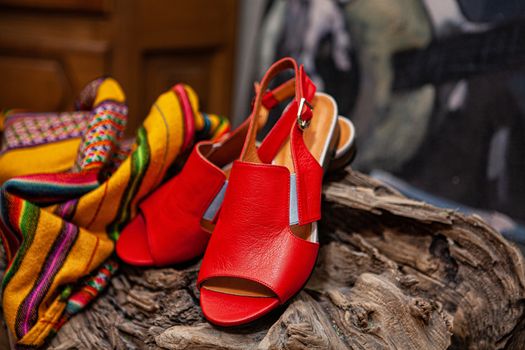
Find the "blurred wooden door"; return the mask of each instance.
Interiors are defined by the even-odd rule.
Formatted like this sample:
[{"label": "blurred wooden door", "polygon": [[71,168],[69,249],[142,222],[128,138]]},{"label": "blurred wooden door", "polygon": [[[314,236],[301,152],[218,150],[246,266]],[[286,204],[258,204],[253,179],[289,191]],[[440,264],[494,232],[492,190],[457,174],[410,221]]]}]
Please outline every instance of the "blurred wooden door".
[{"label": "blurred wooden door", "polygon": [[41,0],[0,0],[0,108],[21,108],[39,111],[50,111],[70,109],[78,93],[86,83],[99,76],[108,74],[115,77],[122,85],[126,93],[130,110],[130,129],[136,128],[145,116],[156,97],[176,82],[185,82],[196,90],[201,99],[201,110],[226,115],[230,113],[237,8],[237,0]]}]

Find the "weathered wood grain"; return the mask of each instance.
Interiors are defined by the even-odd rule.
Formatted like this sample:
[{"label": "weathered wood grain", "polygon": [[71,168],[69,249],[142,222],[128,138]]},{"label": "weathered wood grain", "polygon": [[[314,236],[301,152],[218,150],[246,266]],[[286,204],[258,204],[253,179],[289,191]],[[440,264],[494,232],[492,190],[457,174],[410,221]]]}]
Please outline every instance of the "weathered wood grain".
[{"label": "weathered wood grain", "polygon": [[67,323],[49,345],[49,349],[300,349],[523,349],[525,338],[525,275],[523,258],[517,249],[477,217],[466,217],[451,210],[443,210],[408,199],[366,176],[348,169],[339,179],[326,185],[321,232],[321,250],[316,269],[305,289],[289,303],[279,310],[249,326],[226,329],[212,326],[204,320],[198,306],[199,293],[194,284],[200,262],[174,268],[156,269],[142,269],[123,267],[106,294],[85,311]]}]

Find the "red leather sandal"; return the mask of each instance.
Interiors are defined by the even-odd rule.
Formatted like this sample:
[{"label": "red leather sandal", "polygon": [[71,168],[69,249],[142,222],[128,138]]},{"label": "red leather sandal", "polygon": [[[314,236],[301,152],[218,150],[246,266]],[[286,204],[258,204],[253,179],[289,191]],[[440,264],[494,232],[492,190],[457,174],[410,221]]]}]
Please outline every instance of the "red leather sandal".
[{"label": "red leather sandal", "polygon": [[264,315],[284,303],[301,290],[313,270],[319,248],[316,222],[320,219],[321,193],[323,172],[336,145],[337,123],[337,107],[333,99],[324,93],[310,94],[311,87],[301,65],[299,68],[293,59],[285,58],[273,64],[262,80],[260,91],[265,91],[270,80],[283,70],[293,69],[295,73],[295,98],[257,149],[255,141],[258,121],[267,114],[262,93],[257,95],[246,138],[240,157],[233,164],[220,215],[205,253],[197,281],[200,292],[200,303],[204,315],[210,322],[222,326],[232,326],[248,323]]},{"label": "red leather sandal", "polygon": [[[239,158],[248,130],[252,122],[252,116],[234,131],[215,142],[205,141],[198,143],[194,148],[181,172],[161,186],[140,204],[140,212],[124,229],[116,245],[117,254],[124,261],[130,264],[140,266],[162,266],[184,262],[202,255],[210,238],[218,216],[228,182],[229,170],[233,161]],[[260,129],[266,121],[269,111],[281,102],[293,96],[295,87],[295,80],[291,79],[271,91],[265,93],[262,102],[264,110],[257,120],[258,125],[256,129]],[[355,135],[351,121],[339,116],[339,124],[343,138],[339,140],[338,151],[333,155],[343,166],[350,160],[346,158],[352,151],[353,140]],[[304,84],[310,101],[315,96],[315,87],[305,75]]]}]

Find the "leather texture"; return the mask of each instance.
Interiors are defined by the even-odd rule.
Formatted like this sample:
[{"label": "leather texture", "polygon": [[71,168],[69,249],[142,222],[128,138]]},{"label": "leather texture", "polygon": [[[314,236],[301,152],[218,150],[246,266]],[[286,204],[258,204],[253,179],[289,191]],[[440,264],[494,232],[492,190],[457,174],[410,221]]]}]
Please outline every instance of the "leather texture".
[{"label": "leather texture", "polygon": [[220,190],[226,178],[223,172],[218,168],[212,165],[200,154],[198,145],[187,161],[185,170],[168,182],[166,189],[157,191],[152,195],[151,201],[142,202],[141,209],[144,215],[149,248],[156,265],[160,266],[175,263],[184,262],[202,254],[208,242],[210,233],[203,230],[201,226],[201,220],[204,213],[215,196]]},{"label": "leather texture", "polygon": [[[207,248],[196,283],[201,290],[201,307],[206,318],[213,323],[224,326],[238,325],[258,318],[285,302],[298,292],[306,282],[314,267],[320,244],[296,236],[292,231],[289,222],[291,172],[295,172],[299,223],[306,224],[319,219],[323,169],[307,148],[303,139],[303,131],[296,122],[298,115],[304,120],[312,119],[311,103],[302,103],[304,109],[298,110],[302,99],[311,102],[316,90],[304,73],[303,67],[298,67],[293,59],[285,58],[272,65],[261,82],[255,101],[250,124],[240,159],[233,164],[220,216]],[[294,100],[259,147],[255,146],[256,130],[264,102],[272,106],[278,99],[274,94],[272,98],[264,98],[264,94],[270,81],[280,72],[292,68],[295,73],[295,95]],[[205,286],[215,278],[224,281],[224,277],[251,281],[260,284],[273,292],[275,296],[258,297],[222,292]],[[288,139],[294,170],[272,163],[273,158]]]},{"label": "leather texture", "polygon": [[302,136],[302,132],[297,126],[292,129],[291,141],[292,147],[292,155],[296,172],[296,181],[299,225],[303,225],[309,223],[319,220],[321,216],[321,196],[323,172],[323,168],[311,154],[305,145]]},{"label": "leather texture", "polygon": [[290,174],[288,168],[266,164],[255,164],[235,161],[230,176],[230,183],[227,189],[220,216],[202,263],[198,282],[200,286],[204,280],[216,277],[232,277],[241,278],[257,282],[267,287],[275,293],[282,304],[299,290],[310,275],[316,260],[319,244],[300,239],[291,232],[289,224],[289,184]]},{"label": "leather texture", "polygon": [[194,258],[202,254],[211,235],[201,227],[201,220],[204,213],[225,182],[226,177],[222,171],[211,163],[200,153],[200,148],[207,143],[203,142],[196,146],[187,161],[183,171],[159,188],[140,204],[141,213],[126,227],[117,243],[117,253],[124,261],[137,265],[152,265],[161,266],[183,262]]}]

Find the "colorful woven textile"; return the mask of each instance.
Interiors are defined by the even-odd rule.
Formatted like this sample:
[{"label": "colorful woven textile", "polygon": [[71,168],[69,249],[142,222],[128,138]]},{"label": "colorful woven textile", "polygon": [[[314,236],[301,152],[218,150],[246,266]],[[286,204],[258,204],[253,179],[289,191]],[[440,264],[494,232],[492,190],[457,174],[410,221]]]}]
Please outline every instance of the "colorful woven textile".
[{"label": "colorful woven textile", "polygon": [[[2,298],[5,320],[19,349],[39,347],[72,316],[81,310],[104,289],[118,265],[111,258],[115,240],[124,226],[137,213],[137,203],[160,184],[179,156],[191,147],[196,138],[218,138],[229,129],[225,118],[199,112],[197,96],[189,86],[178,85],[158,98],[132,143],[123,140],[127,111],[123,93],[117,82],[110,78],[96,80],[85,89],[77,106],[85,110],[73,113],[51,114],[9,113],[1,118],[4,130],[0,160],[0,229],[8,264],[2,283]],[[51,160],[47,166],[38,159]]]},{"label": "colorful woven textile", "polygon": [[80,141],[91,116],[90,111],[82,111],[58,113],[17,113],[13,110],[0,115],[0,130],[4,129],[0,144],[0,160],[2,167],[0,174],[0,184],[13,177],[30,173],[49,172],[63,172],[69,170],[72,161],[77,155]]},{"label": "colorful woven textile", "polygon": [[29,147],[44,143],[48,143],[65,140],[74,137],[81,137],[90,117],[90,113],[86,111],[78,111],[69,113],[20,113],[14,114],[3,124],[6,131],[3,136],[1,147],[3,153],[10,150]]}]

